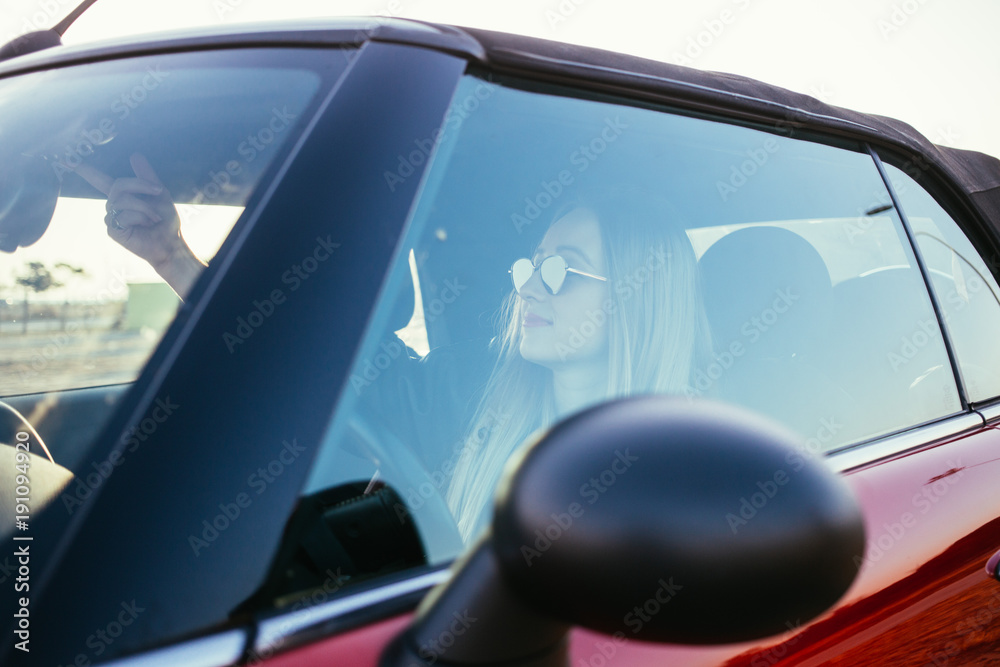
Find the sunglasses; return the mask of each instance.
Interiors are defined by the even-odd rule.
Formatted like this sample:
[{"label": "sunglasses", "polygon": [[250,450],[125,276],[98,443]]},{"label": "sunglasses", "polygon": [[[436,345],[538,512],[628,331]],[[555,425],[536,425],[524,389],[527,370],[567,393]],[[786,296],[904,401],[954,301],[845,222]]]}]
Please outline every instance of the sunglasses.
[{"label": "sunglasses", "polygon": [[568,272],[606,282],[607,278],[582,271],[569,267],[565,259],[559,255],[553,255],[543,259],[537,267],[529,258],[522,258],[515,261],[509,269],[516,292],[520,294],[525,284],[530,280],[536,269],[540,272],[540,277],[547,291],[553,295],[558,294],[564,283]]}]

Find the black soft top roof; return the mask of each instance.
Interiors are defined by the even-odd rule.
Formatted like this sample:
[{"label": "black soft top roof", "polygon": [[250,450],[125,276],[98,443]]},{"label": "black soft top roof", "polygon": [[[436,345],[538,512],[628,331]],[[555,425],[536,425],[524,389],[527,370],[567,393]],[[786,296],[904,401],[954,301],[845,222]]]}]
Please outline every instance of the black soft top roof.
[{"label": "black soft top roof", "polygon": [[1000,160],[982,153],[938,146],[903,121],[828,105],[814,98],[737,75],[704,71],[598,49],[486,30],[383,17],[280,21],[191,29],[170,34],[123,38],[100,44],[50,49],[0,63],[0,76],[61,63],[153,51],[216,48],[223,46],[333,45],[374,41],[410,44],[452,53],[490,69],[548,80],[590,85],[603,90],[634,96],[636,92],[670,104],[741,117],[781,127],[806,127],[866,140],[876,146],[893,148],[920,172],[935,171],[955,187],[960,198],[983,218],[997,239],[1000,235]]},{"label": "black soft top roof", "polygon": [[907,123],[887,117],[863,113],[826,104],[812,97],[737,75],[699,70],[602,50],[539,39],[471,28],[462,28],[483,46],[489,67],[524,74],[543,73],[550,77],[578,80],[585,78],[605,88],[627,91],[640,90],[669,101],[742,116],[777,125],[809,127],[865,139],[874,145],[890,147],[901,153],[920,171],[937,169],[956,185],[969,204],[978,211],[996,234],[1000,234],[1000,160],[984,153],[935,145]]}]

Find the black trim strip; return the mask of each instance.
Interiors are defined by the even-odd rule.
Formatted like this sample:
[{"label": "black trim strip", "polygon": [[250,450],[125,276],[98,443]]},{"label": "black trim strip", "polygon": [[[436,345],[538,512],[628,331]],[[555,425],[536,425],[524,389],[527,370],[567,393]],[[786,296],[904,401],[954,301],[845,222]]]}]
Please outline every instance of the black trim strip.
[{"label": "black trim strip", "polygon": [[932,284],[928,268],[917,243],[915,235],[906,213],[903,209],[879,156],[869,144],[868,150],[891,198],[892,203],[901,221],[912,249],[920,271],[938,323],[957,385],[961,404],[963,411],[971,411],[970,405],[966,394],[965,385],[952,340],[944,318],[943,312]]}]

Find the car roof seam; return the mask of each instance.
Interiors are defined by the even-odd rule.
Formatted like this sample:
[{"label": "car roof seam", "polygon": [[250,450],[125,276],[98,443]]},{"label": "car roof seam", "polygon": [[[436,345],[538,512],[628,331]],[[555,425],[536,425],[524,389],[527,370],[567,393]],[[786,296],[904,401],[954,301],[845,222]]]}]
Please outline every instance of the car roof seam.
[{"label": "car roof seam", "polygon": [[[600,65],[571,61],[504,47],[497,47],[491,52],[512,54],[536,62],[545,62],[573,69],[602,72],[629,79],[669,85],[714,95],[720,95],[758,104],[763,104],[776,109],[803,115],[809,118],[856,129],[862,129],[882,137],[885,135],[876,128],[850,120],[813,112],[803,108],[784,104],[771,100],[676,79]],[[505,65],[491,62],[492,67],[499,69]],[[799,119],[785,118],[790,121]]]}]

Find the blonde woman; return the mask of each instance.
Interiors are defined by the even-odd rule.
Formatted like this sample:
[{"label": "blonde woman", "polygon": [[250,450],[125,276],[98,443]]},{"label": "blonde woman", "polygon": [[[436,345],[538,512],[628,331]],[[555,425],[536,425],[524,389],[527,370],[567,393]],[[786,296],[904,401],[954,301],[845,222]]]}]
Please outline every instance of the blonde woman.
[{"label": "blonde woman", "polygon": [[[514,288],[501,308],[501,332],[495,342],[499,356],[467,430],[446,497],[465,541],[472,539],[486,523],[491,498],[504,464],[531,433],[569,414],[610,398],[647,393],[682,393],[689,387],[691,372],[710,357],[709,335],[698,287],[696,263],[679,215],[667,201],[630,187],[564,206],[531,257],[517,260],[510,269]],[[106,223],[111,237],[154,267],[183,299],[203,266],[181,237],[177,213],[170,196],[144,157],[132,156],[135,178],[114,179],[84,165],[76,171],[108,196]],[[413,395],[439,397],[439,393],[414,391],[399,401],[391,388],[368,397],[400,421],[400,413],[414,412]],[[396,368],[402,375],[428,375],[409,364],[399,363]],[[432,429],[440,420],[424,415],[414,425]],[[437,434],[424,439],[442,440]]]},{"label": "blonde woman", "polygon": [[497,340],[499,358],[474,416],[446,498],[466,541],[474,538],[486,524],[495,487],[505,463],[532,432],[574,412],[610,398],[647,393],[684,393],[693,370],[709,353],[709,336],[700,296],[694,255],[673,208],[666,201],[633,193],[567,206],[555,219],[531,258],[517,260],[510,270],[514,288],[501,310],[502,330]]}]

